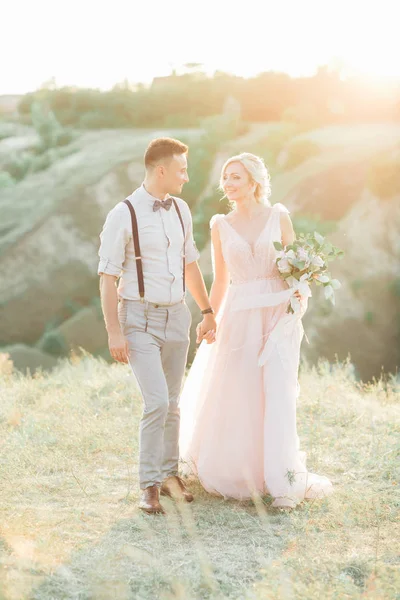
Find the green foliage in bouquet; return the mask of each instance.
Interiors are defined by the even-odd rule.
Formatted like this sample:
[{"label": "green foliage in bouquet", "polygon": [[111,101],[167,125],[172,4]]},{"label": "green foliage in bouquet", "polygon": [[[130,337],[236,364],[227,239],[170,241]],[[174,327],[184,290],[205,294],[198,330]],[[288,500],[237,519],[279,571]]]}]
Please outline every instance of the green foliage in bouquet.
[{"label": "green foliage in bouquet", "polygon": [[[288,284],[289,286],[299,290],[302,295],[312,283],[323,286],[325,298],[335,304],[335,290],[339,289],[341,285],[337,279],[332,279],[331,275],[328,270],[328,263],[337,258],[343,258],[344,254],[343,251],[337,248],[318,232],[310,234],[300,234],[299,238],[290,245],[284,246],[279,242],[274,242],[274,246],[278,253],[276,263],[281,276]],[[288,312],[293,312],[293,305],[291,302]]]}]

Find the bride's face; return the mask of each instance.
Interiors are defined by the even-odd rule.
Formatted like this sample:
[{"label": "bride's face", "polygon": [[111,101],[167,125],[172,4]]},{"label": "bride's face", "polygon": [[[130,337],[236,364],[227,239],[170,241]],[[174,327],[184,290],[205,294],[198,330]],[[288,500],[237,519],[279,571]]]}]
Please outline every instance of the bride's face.
[{"label": "bride's face", "polygon": [[229,201],[237,203],[249,197],[254,192],[254,185],[251,181],[248,173],[244,167],[240,162],[233,162],[228,165],[225,170],[223,176],[223,189]]}]

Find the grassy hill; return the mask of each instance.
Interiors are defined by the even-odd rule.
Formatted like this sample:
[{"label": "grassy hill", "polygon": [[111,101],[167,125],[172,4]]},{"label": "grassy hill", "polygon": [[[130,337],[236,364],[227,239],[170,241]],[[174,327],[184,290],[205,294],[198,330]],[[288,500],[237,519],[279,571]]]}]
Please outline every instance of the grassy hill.
[{"label": "grassy hill", "polygon": [[336,494],[323,501],[305,503],[289,514],[270,509],[271,498],[255,498],[253,502],[228,501],[206,494],[195,479],[188,482],[197,496],[193,505],[180,506],[163,499],[167,512],[166,518],[143,515],[137,508],[138,425],[141,413],[139,394],[126,366],[106,364],[89,356],[74,356],[51,373],[27,377],[11,372],[11,364],[0,355],[0,424],[1,434],[0,597],[9,600],[31,598],[36,600],[99,599],[216,599],[251,598],[256,600],[323,599],[396,599],[400,584],[399,558],[396,546],[400,534],[398,441],[400,430],[399,388],[393,379],[362,387],[354,381],[352,365],[320,362],[317,368],[302,367],[298,422],[302,449],[307,450],[309,469],[328,475],[333,481]]},{"label": "grassy hill", "polygon": [[[107,356],[102,319],[92,314],[98,303],[97,255],[100,231],[107,212],[141,182],[143,176],[142,155],[147,142],[158,135],[172,135],[191,140],[192,152],[189,156],[190,184],[184,189],[193,209],[195,232],[204,247],[201,264],[208,283],[212,278],[208,222],[213,213],[224,210],[217,187],[221,168],[227,157],[242,151],[254,152],[264,157],[272,176],[272,203],[283,202],[289,208],[297,230],[328,232],[331,240],[346,251],[346,259],[332,268],[344,286],[337,296],[337,305],[334,312],[315,294],[305,319],[306,331],[311,344],[302,349],[308,359],[315,362],[321,357],[345,359],[350,351],[358,375],[365,380],[378,376],[382,367],[394,373],[400,362],[399,288],[400,168],[400,127],[394,124],[340,125],[305,131],[294,123],[255,123],[246,128],[236,127],[219,115],[204,123],[204,130],[107,130],[82,132],[65,147],[48,168],[28,175],[17,183],[0,190],[0,279],[8,283],[0,288],[0,347],[7,347],[18,363],[33,368],[38,362],[38,349],[57,356],[79,346]],[[35,145],[34,130],[23,125],[11,125],[0,141],[0,163],[10,157],[12,149],[21,155]],[[193,308],[194,327],[198,319],[198,310]]]}]

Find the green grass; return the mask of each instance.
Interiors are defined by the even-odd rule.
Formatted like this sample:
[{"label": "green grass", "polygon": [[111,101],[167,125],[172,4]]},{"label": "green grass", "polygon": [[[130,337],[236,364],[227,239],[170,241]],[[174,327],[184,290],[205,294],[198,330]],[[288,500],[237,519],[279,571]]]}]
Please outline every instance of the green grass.
[{"label": "green grass", "polygon": [[52,374],[29,377],[9,373],[9,363],[0,360],[1,484],[0,597],[6,599],[164,599],[217,598],[288,599],[397,598],[400,583],[398,482],[399,392],[394,379],[360,387],[353,379],[351,366],[321,363],[315,368],[302,367],[298,420],[300,436],[312,470],[328,475],[334,482],[335,494],[323,501],[305,503],[290,513],[279,513],[270,508],[270,497],[248,502],[227,501],[207,495],[194,479],[189,482],[197,497],[193,505],[177,505],[165,499],[166,518],[144,515],[137,509],[138,485],[136,476],[138,449],[137,431],[141,412],[141,401],[128,369],[86,356],[65,361]]}]

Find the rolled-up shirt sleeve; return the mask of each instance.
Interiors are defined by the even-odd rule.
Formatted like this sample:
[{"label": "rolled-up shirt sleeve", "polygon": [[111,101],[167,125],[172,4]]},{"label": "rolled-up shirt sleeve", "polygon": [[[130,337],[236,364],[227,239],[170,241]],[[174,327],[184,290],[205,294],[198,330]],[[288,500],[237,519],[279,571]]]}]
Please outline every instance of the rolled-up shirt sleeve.
[{"label": "rolled-up shirt sleeve", "polygon": [[200,254],[197,248],[193,235],[193,229],[192,218],[190,210],[188,206],[186,205],[185,243],[185,261],[187,265],[198,260],[200,256]]},{"label": "rolled-up shirt sleeve", "polygon": [[131,238],[130,222],[128,209],[122,202],[112,209],[108,214],[100,236],[100,246],[98,254],[100,259],[98,266],[98,274],[108,274],[119,278],[125,259],[125,252],[126,246]]}]

